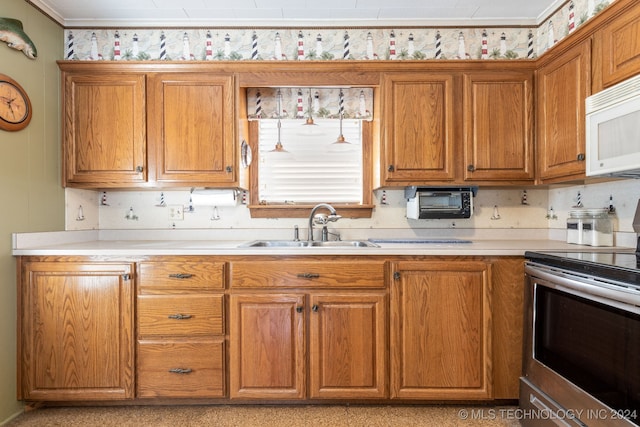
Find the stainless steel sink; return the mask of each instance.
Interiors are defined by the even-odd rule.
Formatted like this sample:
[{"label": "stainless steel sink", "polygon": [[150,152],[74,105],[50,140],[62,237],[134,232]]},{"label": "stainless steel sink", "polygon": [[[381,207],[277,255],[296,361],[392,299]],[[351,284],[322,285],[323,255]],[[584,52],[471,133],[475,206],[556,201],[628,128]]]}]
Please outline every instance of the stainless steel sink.
[{"label": "stainless steel sink", "polygon": [[321,247],[352,247],[356,248],[371,247],[380,247],[376,244],[368,241],[353,240],[355,241],[304,241],[282,240],[255,240],[241,245],[238,247],[265,247],[272,248]]}]

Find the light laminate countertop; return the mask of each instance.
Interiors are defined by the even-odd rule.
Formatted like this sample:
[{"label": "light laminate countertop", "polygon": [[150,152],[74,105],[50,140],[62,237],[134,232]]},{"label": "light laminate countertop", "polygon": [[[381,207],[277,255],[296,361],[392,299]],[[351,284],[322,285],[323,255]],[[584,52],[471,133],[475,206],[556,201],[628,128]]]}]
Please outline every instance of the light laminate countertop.
[{"label": "light laminate countertop", "polygon": [[469,243],[396,243],[378,242],[376,247],[251,247],[244,246],[252,240],[93,240],[75,241],[37,242],[17,243],[14,237],[13,255],[18,256],[40,255],[44,256],[129,256],[176,255],[288,255],[416,255],[487,256],[523,256],[526,251],[553,251],[576,252],[599,251],[603,252],[618,251],[633,251],[630,247],[598,247],[570,244],[557,240],[542,239],[538,240],[532,239],[516,240],[506,239],[474,239]]}]

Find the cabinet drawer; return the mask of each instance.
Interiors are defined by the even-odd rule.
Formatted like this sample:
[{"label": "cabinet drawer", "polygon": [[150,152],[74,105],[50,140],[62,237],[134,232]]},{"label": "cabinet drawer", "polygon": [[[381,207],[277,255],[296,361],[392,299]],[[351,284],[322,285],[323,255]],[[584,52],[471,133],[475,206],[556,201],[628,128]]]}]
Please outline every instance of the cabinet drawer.
[{"label": "cabinet drawer", "polygon": [[143,262],[139,264],[139,268],[138,283],[141,290],[156,289],[224,289],[224,262],[197,261],[189,261],[181,262],[177,261],[175,262]]},{"label": "cabinet drawer", "polygon": [[138,332],[140,337],[157,336],[169,336],[220,335],[224,333],[223,316],[223,295],[196,294],[192,295],[139,295],[137,299],[138,321]]},{"label": "cabinet drawer", "polygon": [[231,286],[238,288],[277,287],[284,288],[306,287],[373,288],[381,288],[385,287],[384,278],[384,261],[338,261],[332,260],[331,262],[309,261],[271,261],[261,262],[239,261],[231,263]]},{"label": "cabinet drawer", "polygon": [[220,340],[212,340],[173,342],[145,341],[139,342],[138,350],[137,381],[137,397],[224,397],[225,392],[224,381],[224,341]]}]

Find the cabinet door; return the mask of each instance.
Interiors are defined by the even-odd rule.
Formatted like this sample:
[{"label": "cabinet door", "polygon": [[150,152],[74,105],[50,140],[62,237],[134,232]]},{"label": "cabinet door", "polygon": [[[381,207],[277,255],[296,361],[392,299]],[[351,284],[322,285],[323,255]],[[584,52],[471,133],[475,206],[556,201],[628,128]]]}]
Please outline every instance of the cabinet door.
[{"label": "cabinet door", "polygon": [[101,400],[128,399],[134,397],[133,376],[134,351],[133,326],[133,281],[130,277],[134,267],[129,264],[118,264],[50,262],[25,263],[22,272],[22,305],[21,338],[22,342],[21,399],[38,401],[73,400]]},{"label": "cabinet door", "polygon": [[585,171],[585,100],[590,92],[590,41],[588,40],[574,47],[544,65],[538,70],[537,95],[539,179],[543,181],[558,180],[584,177]]},{"label": "cabinet door", "polygon": [[310,398],[386,398],[386,337],[385,328],[386,322],[385,295],[381,293],[365,293],[351,294],[338,293],[334,294],[312,294],[310,298]]},{"label": "cabinet door", "polygon": [[236,183],[234,145],[234,119],[233,76],[197,73],[180,73],[178,74],[158,74],[151,77],[149,97],[149,141],[155,148],[155,175],[159,183],[201,184],[213,185],[218,183],[228,185]]},{"label": "cabinet door", "polygon": [[230,398],[285,399],[299,399],[305,397],[305,356],[304,337],[305,333],[304,318],[304,296],[292,294],[282,295],[230,295]]},{"label": "cabinet door", "polygon": [[451,400],[460,399],[486,399],[492,397],[491,352],[490,274],[488,265],[482,262],[453,261],[449,262],[406,262],[392,263],[391,302],[391,398]]},{"label": "cabinet door", "polygon": [[120,187],[145,182],[147,178],[146,143],[145,76],[140,74],[117,74],[108,75],[98,74],[85,75],[79,74],[64,74],[64,108],[63,185],[73,187]]},{"label": "cabinet door", "polygon": [[594,69],[594,93],[640,73],[640,5],[636,2],[634,6],[629,10],[612,20],[594,35],[594,64],[600,67],[601,77],[596,78],[598,70]]},{"label": "cabinet door", "polygon": [[533,143],[533,73],[494,72],[489,73],[465,74],[464,79],[464,106],[465,110],[464,125],[464,154],[465,180],[509,181],[534,181]]},{"label": "cabinet door", "polygon": [[451,74],[408,73],[385,74],[383,78],[384,107],[383,130],[383,141],[384,145],[382,165],[384,184],[414,183],[428,181],[448,181],[454,179],[453,154],[453,78]]}]

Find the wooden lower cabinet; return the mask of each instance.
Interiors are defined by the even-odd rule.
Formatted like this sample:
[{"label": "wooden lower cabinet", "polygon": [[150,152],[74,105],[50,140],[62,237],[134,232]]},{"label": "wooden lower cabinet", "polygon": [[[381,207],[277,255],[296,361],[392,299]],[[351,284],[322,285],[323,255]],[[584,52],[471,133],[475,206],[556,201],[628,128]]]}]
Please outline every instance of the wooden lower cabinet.
[{"label": "wooden lower cabinet", "polygon": [[20,343],[18,359],[21,363],[18,372],[18,398],[29,401],[118,400],[134,398],[134,374],[133,263],[73,262],[40,262],[23,262],[19,269],[21,289],[19,296],[20,321],[18,328]]},{"label": "wooden lower cabinet", "polygon": [[[385,329],[386,311],[386,292],[351,292],[347,294],[337,291],[333,293],[244,294],[230,295],[230,397],[260,399],[343,398],[364,399],[386,397],[386,365],[385,361],[386,335]],[[308,338],[309,358],[305,357]],[[310,380],[307,393],[307,375]]]},{"label": "wooden lower cabinet", "polygon": [[138,345],[137,396],[146,398],[151,397],[206,398],[224,397],[224,339],[191,339],[183,341],[164,340],[140,340]]},{"label": "wooden lower cabinet", "polygon": [[309,398],[344,398],[361,399],[386,397],[386,317],[386,292],[363,292],[347,294],[310,294],[310,321],[309,342],[310,352],[309,373],[310,377]]},{"label": "wooden lower cabinet", "polygon": [[136,396],[140,398],[220,398],[226,395],[224,305],[224,263],[214,261],[208,257],[194,257],[180,259],[176,257],[168,260],[138,263],[137,330]]},{"label": "wooden lower cabinet", "polygon": [[241,294],[230,296],[230,357],[230,398],[241,398],[298,399],[305,397],[305,359],[304,337],[305,333],[304,310],[304,294],[264,295]]},{"label": "wooden lower cabinet", "polygon": [[456,400],[461,399],[490,399],[492,395],[491,296],[490,264],[477,261],[403,261],[391,263],[391,398]]},{"label": "wooden lower cabinet", "polygon": [[42,257],[18,257],[19,301],[18,398],[29,402],[134,400],[146,404],[158,399],[203,399],[240,403],[248,401],[295,401],[412,402],[517,399],[522,350],[522,293],[524,262],[523,257],[367,256],[237,256],[163,256],[117,262],[83,257]]}]

